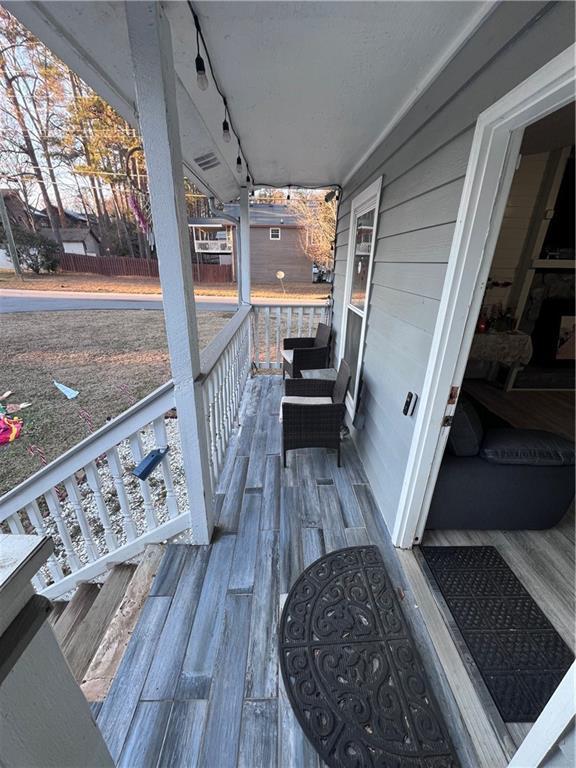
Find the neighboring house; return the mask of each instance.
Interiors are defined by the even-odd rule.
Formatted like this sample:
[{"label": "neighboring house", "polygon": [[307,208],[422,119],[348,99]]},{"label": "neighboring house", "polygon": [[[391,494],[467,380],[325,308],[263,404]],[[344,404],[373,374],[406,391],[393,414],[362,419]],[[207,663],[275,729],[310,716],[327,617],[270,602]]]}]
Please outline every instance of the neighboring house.
[{"label": "neighboring house", "polygon": [[[252,203],[250,209],[251,280],[256,284],[268,284],[277,282],[276,272],[284,271],[286,283],[312,283],[312,264],[305,253],[306,232],[298,217],[286,204],[264,204]],[[215,263],[211,259],[217,258],[219,264],[229,264],[234,253],[235,239],[233,233],[233,226],[227,219],[189,219],[189,224],[193,231],[195,251],[202,254],[203,263]],[[225,213],[238,219],[240,213],[238,204],[227,204],[222,207]]]},{"label": "neighboring house", "polygon": [[23,229],[31,229],[31,222],[24,203],[22,200],[18,191],[10,189],[0,189],[0,193],[3,198],[11,223]]},{"label": "neighboring house", "polygon": [[[65,253],[93,256],[100,256],[100,240],[92,229],[84,226],[79,226],[72,228],[61,228],[60,233],[62,240],[63,248]],[[52,241],[56,239],[51,229],[43,228],[40,233]]]},{"label": "neighboring house", "polygon": [[[5,653],[0,669],[0,715],[3,721],[2,765],[42,765],[118,765],[318,766],[313,742],[329,765],[461,766],[477,768],[574,767],[574,554],[573,476],[574,445],[555,436],[533,435],[534,419],[550,413],[550,396],[515,399],[517,428],[462,411],[461,387],[502,223],[505,237],[514,229],[511,259],[527,228],[512,223],[517,205],[542,211],[529,269],[559,272],[557,261],[573,262],[573,242],[557,240],[554,194],[529,191],[540,170],[522,143],[532,125],[575,100],[574,4],[569,2],[423,3],[196,3],[194,16],[186,3],[3,2],[22,22],[141,132],[147,164],[172,379],[1,498],[7,530],[36,537],[1,534],[7,553],[0,586],[0,632]],[[252,176],[262,185],[339,188],[333,304],[253,303],[249,285],[261,271],[249,248],[260,212],[248,204]],[[239,301],[232,316],[209,345],[200,351],[182,168],[206,192],[225,202],[240,199]],[[287,384],[265,372],[280,367],[281,356],[350,365],[353,383],[295,379]],[[265,261],[286,238],[281,216],[262,222]],[[451,526],[427,525],[439,490],[454,513]],[[282,462],[281,449],[289,423],[308,448]],[[320,402],[281,402],[282,395],[308,392],[325,393]],[[313,448],[326,437],[339,446],[344,431],[342,467],[333,452]],[[557,424],[574,425],[569,398],[559,400]],[[562,341],[573,332],[573,307],[558,318]],[[199,47],[212,66],[189,77]],[[512,410],[510,394],[486,385],[490,397]],[[228,109],[242,145],[221,128]],[[520,334],[485,335],[506,346]],[[365,571],[348,578],[348,564],[363,562]],[[516,167],[527,193],[519,196],[513,183]],[[449,564],[434,576],[428,558]],[[158,543],[171,542],[158,569]],[[57,558],[44,533],[56,531]],[[326,324],[311,350],[318,319]],[[549,173],[561,185],[560,162]],[[54,602],[55,631],[46,622]],[[289,273],[282,258],[271,267]]]},{"label": "neighboring house", "polygon": [[191,240],[194,250],[194,260],[203,264],[230,265],[234,263],[234,255],[235,226],[227,219],[215,218],[189,218],[188,223],[191,233]]},{"label": "neighboring house", "polygon": [[[66,225],[65,228],[71,229],[76,228],[80,228],[88,226],[93,222],[84,214],[67,209],[65,209],[64,213]],[[41,229],[46,228],[50,228],[50,221],[45,209],[32,209],[32,216],[37,227]],[[58,210],[53,206],[54,214],[59,221]]]}]

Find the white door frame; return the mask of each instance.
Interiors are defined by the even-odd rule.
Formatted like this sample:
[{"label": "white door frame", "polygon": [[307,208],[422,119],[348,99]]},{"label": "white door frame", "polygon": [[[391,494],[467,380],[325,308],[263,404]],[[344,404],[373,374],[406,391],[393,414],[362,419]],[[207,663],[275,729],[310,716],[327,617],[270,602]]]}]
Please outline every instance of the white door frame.
[{"label": "white door frame", "polygon": [[442,426],[443,417],[453,413],[456,404],[447,405],[451,387],[461,385],[519,151],[524,127],[575,100],[575,45],[567,49],[482,113],[477,121],[428,364],[392,538],[395,546],[409,548],[421,540],[449,429]]},{"label": "white door frame", "polygon": [[[348,314],[349,308],[356,312],[362,319],[362,324],[359,345],[355,386],[353,392],[348,392],[346,399],[346,405],[351,418],[354,418],[361,376],[367,319],[370,299],[372,272],[378,232],[379,210],[382,181],[382,177],[380,177],[352,199],[351,205],[349,238],[346,267],[346,273],[343,308],[343,314],[340,335],[339,353],[338,357],[340,362],[344,356]],[[372,209],[375,209],[373,235],[369,257],[367,277],[366,294],[364,309],[362,313],[349,306],[350,293],[352,282],[352,273],[354,261],[356,223],[359,217]]]},{"label": "white door frame", "polygon": [[574,692],[576,684],[576,663],[573,663],[561,681],[510,762],[508,768],[526,768],[526,766],[541,766],[567,734],[571,726],[574,727],[574,718],[576,713]]}]

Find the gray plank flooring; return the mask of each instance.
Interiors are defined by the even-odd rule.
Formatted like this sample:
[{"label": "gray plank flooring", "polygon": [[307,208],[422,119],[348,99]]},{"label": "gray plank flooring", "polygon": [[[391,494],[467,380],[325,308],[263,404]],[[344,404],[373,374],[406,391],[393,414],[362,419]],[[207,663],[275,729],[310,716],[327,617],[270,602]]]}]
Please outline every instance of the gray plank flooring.
[{"label": "gray plank flooring", "polygon": [[[219,485],[219,524],[210,547],[169,546],[107,699],[95,715],[115,761],[121,766],[169,766],[173,768],[323,768],[317,756],[298,725],[284,691],[278,666],[277,643],[278,620],[287,592],[304,568],[329,550],[373,542],[381,548],[430,675],[463,766],[475,766],[465,728],[431,644],[409,582],[391,544],[357,453],[349,440],[343,444],[341,469],[336,468],[336,453],[319,449],[289,452],[287,469],[281,467],[279,432],[275,428],[282,385],[280,377],[257,376],[248,383],[240,414],[241,427],[231,441],[226,462],[226,476]],[[530,544],[520,536],[517,557],[527,559]],[[568,544],[572,526],[566,523],[556,535]],[[486,542],[511,547],[510,536],[500,534],[501,541]]]}]

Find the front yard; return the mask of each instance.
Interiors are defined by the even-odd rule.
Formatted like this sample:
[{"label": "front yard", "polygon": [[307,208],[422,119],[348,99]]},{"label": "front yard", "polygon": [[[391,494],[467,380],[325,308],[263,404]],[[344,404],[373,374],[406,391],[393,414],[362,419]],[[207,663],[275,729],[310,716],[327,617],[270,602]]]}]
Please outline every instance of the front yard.
[{"label": "front yard", "polygon": [[[102,425],[169,379],[170,372],[163,314],[159,311],[90,311],[2,314],[2,372],[1,391],[12,390],[11,403],[31,402],[32,406],[20,412],[24,425],[20,436],[11,444],[0,446],[0,496],[41,468],[41,454],[51,461]],[[229,313],[199,312],[198,319],[201,347],[205,346],[225,324]],[[79,391],[77,399],[69,400],[54,386],[53,379]]]},{"label": "front yard", "polygon": [[[0,289],[11,289],[41,291],[66,291],[100,293],[161,294],[160,281],[155,278],[119,276],[111,277],[89,274],[64,273],[35,275],[27,272],[24,280],[18,279],[12,272],[0,271]],[[279,282],[269,285],[252,285],[252,295],[253,299],[291,299],[295,301],[303,301],[325,298],[330,292],[331,286],[327,284],[284,283],[285,293]],[[195,285],[195,297],[227,296],[234,300],[237,296],[237,284],[211,284],[203,283]]]}]

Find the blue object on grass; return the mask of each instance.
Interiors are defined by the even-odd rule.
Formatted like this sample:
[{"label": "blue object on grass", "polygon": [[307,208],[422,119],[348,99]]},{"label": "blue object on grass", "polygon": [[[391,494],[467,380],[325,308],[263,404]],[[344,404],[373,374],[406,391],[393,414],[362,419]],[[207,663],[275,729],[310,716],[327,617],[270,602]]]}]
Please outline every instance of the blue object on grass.
[{"label": "blue object on grass", "polygon": [[54,380],[53,381],[54,385],[69,399],[74,399],[79,395],[79,391],[73,389]]},{"label": "blue object on grass", "polygon": [[162,460],[168,451],[170,446],[168,446],[164,449],[155,449],[149,452],[136,467],[132,470],[132,474],[141,480],[146,480],[151,473]]}]

